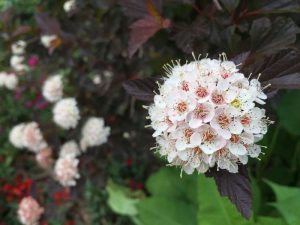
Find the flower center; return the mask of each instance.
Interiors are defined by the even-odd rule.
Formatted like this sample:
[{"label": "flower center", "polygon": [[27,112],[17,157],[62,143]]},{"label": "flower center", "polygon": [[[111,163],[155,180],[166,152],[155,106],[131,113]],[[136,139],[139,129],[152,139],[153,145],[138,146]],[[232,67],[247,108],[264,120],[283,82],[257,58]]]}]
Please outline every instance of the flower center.
[{"label": "flower center", "polygon": [[223,114],[222,114],[218,116],[218,122],[221,127],[224,128],[228,127],[229,123],[230,125],[231,120],[227,115]]},{"label": "flower center", "polygon": [[180,101],[177,105],[177,111],[181,113],[185,112],[187,109],[187,103],[183,101],[181,103]]},{"label": "flower center", "polygon": [[195,155],[201,155],[202,153],[202,151],[200,147],[196,147],[192,149],[192,150]]},{"label": "flower center", "polygon": [[230,141],[234,143],[238,143],[240,139],[240,137],[238,135],[234,134],[232,134],[230,140]]},{"label": "flower center", "polygon": [[189,91],[189,86],[187,82],[185,81],[184,80],[181,84],[181,89],[185,91]]},{"label": "flower center", "polygon": [[193,130],[188,128],[189,129],[185,129],[184,132],[184,134],[185,138],[189,139],[192,135],[193,134]]},{"label": "flower center", "polygon": [[199,86],[196,91],[196,95],[200,98],[203,98],[207,96],[208,94],[208,92],[206,88]]},{"label": "flower center", "polygon": [[205,117],[206,115],[207,117],[208,111],[203,105],[198,105],[200,106],[197,106],[194,112],[194,113],[197,118],[201,118],[201,119]]},{"label": "flower center", "polygon": [[238,99],[234,99],[230,104],[234,107],[236,108],[240,108],[241,104],[241,103]]},{"label": "flower center", "polygon": [[223,104],[224,103],[224,99],[222,95],[223,94],[220,94],[216,92],[215,91],[212,95],[212,102],[217,105]]},{"label": "flower center", "polygon": [[217,151],[217,155],[220,157],[222,157],[226,155],[226,149],[224,148],[222,148]]},{"label": "flower center", "polygon": [[228,73],[224,73],[221,75],[223,79],[225,79],[229,77],[229,74]]},{"label": "flower center", "polygon": [[204,131],[202,137],[204,142],[211,142],[213,139],[214,141],[215,135],[212,131],[208,130],[206,131]]},{"label": "flower center", "polygon": [[247,115],[243,115],[245,116],[242,116],[240,120],[242,125],[246,126],[250,124],[251,120],[249,116]]}]

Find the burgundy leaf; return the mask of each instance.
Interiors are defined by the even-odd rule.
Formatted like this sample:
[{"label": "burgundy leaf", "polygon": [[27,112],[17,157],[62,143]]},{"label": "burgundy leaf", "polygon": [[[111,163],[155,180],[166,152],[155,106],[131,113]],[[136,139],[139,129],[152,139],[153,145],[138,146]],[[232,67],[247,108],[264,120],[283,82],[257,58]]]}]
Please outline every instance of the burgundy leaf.
[{"label": "burgundy leaf", "polygon": [[197,17],[197,19],[191,24],[181,23],[183,24],[177,24],[175,27],[175,34],[172,38],[175,42],[178,48],[180,48],[183,52],[187,53],[191,53],[194,49],[194,43],[196,39],[201,40],[202,40],[208,36],[209,32],[209,27],[207,21],[201,17]]},{"label": "burgundy leaf", "polygon": [[27,33],[31,31],[31,27],[26,25],[22,25],[22,26],[17,27],[12,34],[12,37],[14,37]]},{"label": "burgundy leaf", "polygon": [[242,216],[248,219],[251,217],[252,201],[252,197],[251,184],[250,179],[248,175],[247,167],[243,165],[239,165],[239,173],[231,173],[226,170],[219,169],[219,170],[215,167],[205,174],[208,176],[214,178],[221,196],[227,196],[240,212]]},{"label": "burgundy leaf", "polygon": [[119,4],[123,6],[125,9],[125,14],[130,17],[135,18],[144,18],[144,17],[149,15],[154,16],[153,14],[161,13],[162,7],[162,1],[160,0],[119,0]]},{"label": "burgundy leaf", "polygon": [[246,67],[244,70],[245,73],[253,73],[254,77],[261,73],[261,81],[265,81],[267,84],[269,80],[277,77],[281,77],[286,75],[290,75],[296,73],[300,73],[300,52],[299,50],[291,49],[285,49],[264,59]]},{"label": "burgundy leaf", "polygon": [[54,18],[49,17],[49,16],[47,13],[39,12],[35,14],[35,19],[37,23],[43,34],[49,34],[47,35],[54,34],[59,35],[61,32],[61,30],[59,22]]},{"label": "burgundy leaf", "polygon": [[[300,32],[299,28],[291,18],[281,17],[276,17],[272,22],[267,18],[261,18],[253,22],[250,32],[252,41],[252,50],[264,54],[269,55],[277,51],[285,48],[291,44],[295,43],[296,39],[296,35]],[[270,26],[271,23],[271,28]]]},{"label": "burgundy leaf", "polygon": [[230,59],[232,61],[237,65],[240,65],[239,68],[244,67],[244,65],[245,65],[248,58],[250,54],[249,50],[248,52],[244,52]]},{"label": "burgundy leaf", "polygon": [[300,89],[300,73],[294,73],[296,74],[292,74],[280,77],[274,78],[268,81],[267,83],[270,84],[272,89]]},{"label": "burgundy leaf", "polygon": [[162,21],[162,23],[155,18],[150,16],[147,16],[143,18],[138,20],[130,26],[131,30],[131,31],[129,39],[128,48],[129,57],[133,57],[132,56],[138,49],[140,47],[150,38],[158,31],[163,28],[168,28],[170,25],[170,20],[166,19]]},{"label": "burgundy leaf", "polygon": [[153,78],[139,79],[129,80],[124,82],[123,85],[123,86],[127,93],[140,100],[151,102],[153,102],[154,95],[155,95],[154,91],[158,89],[158,86],[156,82],[162,81],[162,78],[160,77],[155,77]]}]

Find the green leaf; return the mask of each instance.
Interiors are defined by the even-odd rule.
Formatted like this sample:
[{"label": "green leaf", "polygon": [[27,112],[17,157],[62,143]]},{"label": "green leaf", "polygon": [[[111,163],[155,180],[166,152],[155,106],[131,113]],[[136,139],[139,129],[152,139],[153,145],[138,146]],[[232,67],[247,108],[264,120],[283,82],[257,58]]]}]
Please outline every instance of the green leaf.
[{"label": "green leaf", "polygon": [[177,200],[174,198],[152,197],[141,201],[138,205],[139,213],[139,217],[143,225],[197,225],[196,215],[197,215],[196,207],[186,202],[181,200]]},{"label": "green leaf", "polygon": [[203,176],[199,176],[199,183],[198,187],[199,193],[197,198],[200,206],[198,212],[198,224],[205,225],[220,224],[227,225],[238,224],[242,224],[241,221],[246,221],[239,213],[235,208],[233,204],[225,197],[221,197],[216,187],[216,185],[213,179],[206,178]]},{"label": "green leaf", "polygon": [[300,209],[300,189],[298,188],[282,186],[269,181],[266,181],[267,183],[272,189],[275,193],[277,200],[275,203],[272,203],[273,206],[277,208],[277,210],[281,213],[288,225],[298,225],[300,220],[299,207]]},{"label": "green leaf", "polygon": [[109,180],[108,183],[107,187],[107,191],[109,195],[108,204],[114,212],[122,215],[135,216],[137,213],[136,205],[139,201],[140,200],[136,199],[133,198],[128,195],[129,190],[125,188],[114,183],[113,181]]},{"label": "green leaf", "polygon": [[291,133],[295,135],[300,135],[300,116],[299,118],[300,103],[299,98],[300,100],[300,91],[298,90],[292,90],[294,91],[290,91],[284,95],[283,96],[277,108],[276,109],[281,123],[284,128]]},{"label": "green leaf", "polygon": [[197,200],[195,197],[197,194],[197,189],[195,188],[197,184],[196,175],[192,175],[192,176],[183,174],[183,177],[180,177],[180,171],[176,169],[165,168],[160,170],[149,178],[146,184],[147,188],[152,195],[159,197],[165,197],[181,199],[185,199],[196,204],[197,204]]}]

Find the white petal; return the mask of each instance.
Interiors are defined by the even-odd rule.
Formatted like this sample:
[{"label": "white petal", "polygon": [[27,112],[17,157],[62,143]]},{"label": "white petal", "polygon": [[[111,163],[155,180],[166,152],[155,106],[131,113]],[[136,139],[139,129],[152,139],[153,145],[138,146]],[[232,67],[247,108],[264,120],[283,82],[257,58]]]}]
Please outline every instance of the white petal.
[{"label": "white petal", "polygon": [[182,151],[178,151],[177,153],[179,158],[184,161],[188,161],[187,160],[190,154],[190,150],[184,150]]},{"label": "white petal", "polygon": [[239,120],[235,119],[230,123],[229,128],[229,130],[234,134],[239,134],[243,131],[243,127]]},{"label": "white petal", "polygon": [[193,133],[190,138],[190,142],[193,147],[200,145],[202,140],[201,135],[198,133]]},{"label": "white petal", "polygon": [[237,156],[238,155],[243,155],[247,154],[247,150],[246,150],[245,146],[239,143],[229,143],[228,145],[228,149],[229,149],[231,153]]},{"label": "white petal", "polygon": [[177,139],[176,144],[175,145],[177,150],[181,151],[185,149],[187,146],[186,142],[182,139]]},{"label": "white petal", "polygon": [[189,122],[189,126],[194,129],[200,127],[202,124],[202,120],[201,119],[191,118],[191,120]]}]

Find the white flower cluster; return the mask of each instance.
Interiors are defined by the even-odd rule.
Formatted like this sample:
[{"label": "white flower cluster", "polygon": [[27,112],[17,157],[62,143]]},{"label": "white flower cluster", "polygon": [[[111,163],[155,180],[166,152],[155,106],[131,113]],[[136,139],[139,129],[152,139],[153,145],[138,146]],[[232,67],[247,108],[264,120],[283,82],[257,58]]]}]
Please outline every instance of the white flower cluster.
[{"label": "white flower cluster", "polygon": [[77,125],[80,118],[80,113],[75,98],[64,98],[56,103],[53,109],[53,118],[54,122],[62,128],[65,129],[75,128]]},{"label": "white flower cluster", "polygon": [[56,178],[61,184],[62,185],[66,187],[71,186],[75,186],[76,184],[76,179],[80,178],[80,175],[78,169],[79,160],[76,157],[80,155],[80,151],[78,146],[76,142],[74,141],[71,141],[67,142],[62,146],[60,151],[59,158],[56,162],[54,169],[55,176]]},{"label": "white flower cluster", "polygon": [[92,147],[99,146],[107,142],[108,138],[110,134],[110,127],[105,127],[103,118],[92,117],[87,120],[82,129],[82,134],[80,142],[80,144],[82,151],[86,151],[87,147]]},{"label": "white flower cluster", "polygon": [[28,69],[28,66],[24,63],[25,59],[24,55],[25,53],[26,45],[27,45],[25,41],[21,40],[18,41],[11,45],[12,54],[13,54],[11,58],[10,59],[10,64],[13,69],[17,72],[19,72],[24,71]]},{"label": "white flower cluster", "polygon": [[18,84],[18,80],[17,76],[13,73],[8,73],[4,71],[2,72],[0,72],[0,87],[5,87],[10,90],[14,90],[17,86]]},{"label": "white flower cluster", "polygon": [[39,130],[39,125],[35,122],[31,122],[29,123],[22,123],[13,127],[11,131],[10,130],[9,138],[10,142],[17,148],[26,148],[31,151],[37,153],[48,146],[42,135],[40,128]]},{"label": "white flower cluster", "polygon": [[42,35],[40,39],[42,44],[47,48],[49,49],[55,47],[60,44],[60,39],[57,35],[53,34],[49,35]]},{"label": "white flower cluster", "polygon": [[76,9],[77,5],[76,4],[76,0],[68,0],[64,3],[63,7],[65,11],[66,12],[68,13]]},{"label": "white flower cluster", "polygon": [[18,209],[18,216],[21,223],[25,225],[37,225],[39,224],[39,220],[41,216],[44,212],[44,208],[42,208],[36,200],[30,196],[26,197],[24,197],[19,204]]},{"label": "white flower cluster", "polygon": [[51,102],[55,102],[61,99],[63,95],[63,84],[61,75],[55,75],[50,77],[44,82],[43,89],[42,91],[43,95],[47,101]]},{"label": "white flower cluster", "polygon": [[204,173],[211,167],[217,166],[217,168],[225,169],[232,173],[238,172],[238,164],[247,164],[248,156],[257,158],[261,151],[261,147],[254,143],[267,132],[267,127],[270,122],[265,115],[265,110],[257,107],[255,103],[264,104],[267,97],[263,92],[258,78],[250,80],[241,73],[233,62],[226,60],[224,55],[222,60],[218,60],[206,58],[188,63],[184,65],[177,64],[165,68],[168,76],[159,87],[159,94],[154,95],[154,103],[149,108],[149,117],[151,121],[151,126],[155,131],[153,135],[157,139],[159,153],[167,157],[169,164],[180,166],[187,174],[191,174],[195,169],[200,173]]}]

